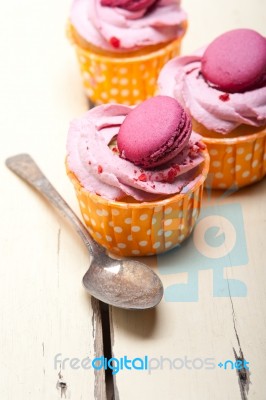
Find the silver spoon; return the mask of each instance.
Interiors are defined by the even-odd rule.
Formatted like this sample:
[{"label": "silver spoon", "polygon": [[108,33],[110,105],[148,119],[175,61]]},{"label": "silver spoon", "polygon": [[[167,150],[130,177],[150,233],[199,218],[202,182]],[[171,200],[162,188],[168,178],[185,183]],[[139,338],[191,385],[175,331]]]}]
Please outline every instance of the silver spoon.
[{"label": "silver spoon", "polygon": [[108,304],[118,307],[128,309],[145,309],[154,307],[160,302],[163,294],[163,288],[162,283],[158,276],[146,265],[140,262],[134,260],[128,259],[119,260],[110,258],[106,253],[105,249],[94,241],[80,220],[44,175],[32,158],[27,154],[20,154],[6,159],[6,166],[24,180],[36,189],[51,203],[57,208],[64,217],[68,218],[88,249],[92,257],[92,261],[88,270],[83,277],[83,283],[88,292],[98,299]]}]

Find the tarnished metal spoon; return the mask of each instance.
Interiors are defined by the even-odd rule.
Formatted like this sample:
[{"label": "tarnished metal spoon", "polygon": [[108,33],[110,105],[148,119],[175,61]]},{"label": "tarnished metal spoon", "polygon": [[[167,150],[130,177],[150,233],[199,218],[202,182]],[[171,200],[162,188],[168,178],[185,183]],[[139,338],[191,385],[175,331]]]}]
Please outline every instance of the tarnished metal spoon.
[{"label": "tarnished metal spoon", "polygon": [[106,303],[117,307],[129,309],[145,309],[155,307],[160,301],[163,294],[163,288],[162,283],[158,276],[146,265],[140,262],[129,259],[116,260],[108,256],[105,249],[94,241],[80,220],[44,175],[32,158],[27,154],[20,154],[6,159],[6,166],[25,181],[35,188],[51,203],[57,208],[64,217],[68,218],[88,249],[92,257],[91,265],[83,278],[83,283],[88,292],[98,299]]}]

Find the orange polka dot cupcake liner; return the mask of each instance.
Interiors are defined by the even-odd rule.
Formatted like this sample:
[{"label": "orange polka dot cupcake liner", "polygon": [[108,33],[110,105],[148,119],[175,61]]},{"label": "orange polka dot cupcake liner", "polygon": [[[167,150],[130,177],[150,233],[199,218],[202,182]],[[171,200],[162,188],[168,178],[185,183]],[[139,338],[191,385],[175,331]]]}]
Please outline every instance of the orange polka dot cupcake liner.
[{"label": "orange polka dot cupcake liner", "polygon": [[157,90],[157,79],[160,71],[164,64],[174,57],[180,54],[180,50],[182,37],[179,38],[166,45],[161,49],[137,56],[120,57],[108,56],[95,52],[91,49],[87,50],[76,44],[71,36],[71,27],[68,26],[67,34],[75,47],[76,53],[80,68],[85,93],[90,100],[96,105],[108,103],[116,103],[128,105],[135,105],[155,95]]},{"label": "orange polka dot cupcake liner", "polygon": [[234,138],[209,138],[203,137],[203,140],[207,146],[210,157],[210,164],[209,173],[205,185],[206,187],[219,189],[240,188],[256,182],[262,179],[266,174],[266,128],[262,131],[249,135],[241,136]]},{"label": "orange polka dot cupcake liner", "polygon": [[169,250],[177,246],[185,240],[190,234],[200,213],[202,198],[203,186],[208,172],[209,162],[209,158],[207,152],[205,152],[205,159],[202,171],[200,177],[193,186],[185,193],[172,196],[156,202],[123,202],[108,200],[96,194],[89,192],[82,187],[74,174],[67,168],[68,175],[74,185],[84,222],[89,232],[95,240],[110,252],[119,256],[129,257],[130,256],[146,256],[158,254]]}]

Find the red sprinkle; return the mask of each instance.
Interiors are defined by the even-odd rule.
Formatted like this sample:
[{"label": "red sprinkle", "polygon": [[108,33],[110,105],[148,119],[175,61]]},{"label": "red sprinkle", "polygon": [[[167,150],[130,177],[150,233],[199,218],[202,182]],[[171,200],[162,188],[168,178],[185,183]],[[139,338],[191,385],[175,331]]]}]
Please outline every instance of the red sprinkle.
[{"label": "red sprinkle", "polygon": [[196,141],[196,145],[201,149],[203,150],[207,147],[206,146],[202,141],[198,141],[197,143]]},{"label": "red sprinkle", "polygon": [[112,151],[114,152],[118,152],[118,148],[117,147],[113,147]]},{"label": "red sprinkle", "polygon": [[138,180],[145,182],[147,181],[147,177],[145,173],[141,173],[143,174],[139,175]]},{"label": "red sprinkle", "polygon": [[91,165],[91,161],[88,161],[88,164]]},{"label": "red sprinkle", "polygon": [[180,170],[180,166],[177,164],[176,164],[172,166],[178,173]]},{"label": "red sprinkle", "polygon": [[98,165],[98,172],[100,175],[103,171],[103,169],[101,165]]},{"label": "red sprinkle", "polygon": [[168,182],[172,182],[175,179],[177,172],[175,168],[172,168],[168,171],[167,176],[167,180]]},{"label": "red sprinkle", "polygon": [[115,48],[119,48],[120,46],[120,41],[119,39],[115,37],[111,37],[110,40],[110,44]]},{"label": "red sprinkle", "polygon": [[154,185],[153,183],[152,188],[155,189],[155,184]]},{"label": "red sprinkle", "polygon": [[231,99],[230,98],[230,97],[228,93],[225,93],[221,95],[220,94],[219,99],[225,102]]}]

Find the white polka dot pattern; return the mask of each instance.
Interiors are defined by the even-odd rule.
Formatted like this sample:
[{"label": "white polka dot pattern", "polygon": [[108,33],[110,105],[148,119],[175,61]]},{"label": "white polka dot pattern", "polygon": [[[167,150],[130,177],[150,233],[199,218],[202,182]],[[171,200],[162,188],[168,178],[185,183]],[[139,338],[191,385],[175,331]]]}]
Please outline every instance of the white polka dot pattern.
[{"label": "white polka dot pattern", "polygon": [[139,56],[128,55],[125,57],[116,57],[106,56],[82,49],[76,45],[76,52],[79,63],[86,95],[96,104],[108,103],[113,102],[123,104],[135,104],[155,95],[157,90],[156,82],[160,71],[163,65],[172,58],[180,54],[181,37],[171,43],[166,45],[162,49]]},{"label": "white polka dot pattern", "polygon": [[224,138],[211,140],[213,139],[205,137],[204,140],[208,148],[210,156],[210,167],[208,177],[205,183],[205,186],[215,188],[224,189],[236,187],[236,188],[245,186],[260,180],[266,175],[266,129],[259,132],[243,137],[232,139],[228,139]]},{"label": "white polka dot pattern", "polygon": [[158,254],[173,248],[180,244],[191,232],[195,224],[201,205],[204,177],[201,182],[184,195],[177,195],[161,201],[159,206],[152,203],[144,203],[134,204],[110,202],[94,194],[85,191],[79,184],[75,176],[68,171],[70,177],[74,184],[79,201],[82,214],[86,225],[94,239],[110,251],[120,256],[142,256],[150,254]]}]

